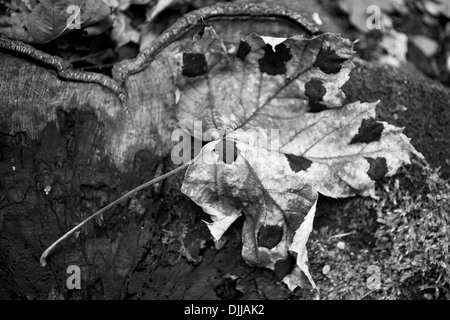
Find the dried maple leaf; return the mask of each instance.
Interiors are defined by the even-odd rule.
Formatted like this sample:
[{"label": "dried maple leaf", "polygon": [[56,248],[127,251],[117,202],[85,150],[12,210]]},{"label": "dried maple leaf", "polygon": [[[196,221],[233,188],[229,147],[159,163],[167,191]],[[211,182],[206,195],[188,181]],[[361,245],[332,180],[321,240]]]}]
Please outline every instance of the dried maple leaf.
[{"label": "dried maple leaf", "polygon": [[[214,141],[205,146],[197,160],[188,168],[181,191],[187,195],[212,217],[213,222],[207,224],[215,240],[219,240],[230,225],[244,212],[246,217],[243,228],[243,257],[250,264],[272,269],[280,279],[299,284],[299,272],[294,272],[296,279],[291,280],[296,260],[289,250],[297,254],[297,266],[309,277],[309,273],[306,264],[306,241],[311,231],[317,197],[317,193],[310,184],[302,182],[290,167],[287,158],[279,162],[279,153],[264,149],[256,148],[244,142],[234,140],[237,134],[231,134],[229,139]],[[223,156],[222,151],[230,149],[230,145],[237,149],[234,160]]]},{"label": "dried maple leaf", "polygon": [[[211,27],[205,27],[194,39],[192,44],[183,55],[183,62],[178,81],[178,117],[180,126],[189,131],[197,138],[202,139],[202,134],[194,130],[196,121],[201,121],[204,130],[217,130],[224,138],[208,143],[189,167],[181,190],[213,218],[208,226],[214,238],[218,241],[230,225],[244,212],[245,218],[243,229],[243,258],[250,264],[269,268],[292,289],[301,284],[301,272],[315,285],[308,271],[306,243],[312,228],[318,192],[331,197],[345,197],[357,194],[374,196],[374,180],[393,175],[401,165],[408,162],[411,154],[421,155],[412,147],[400,128],[375,120],[375,103],[354,103],[341,107],[345,96],[340,88],[348,79],[352,67],[352,43],[335,34],[323,34],[313,38],[293,37],[288,39],[266,38],[251,34],[240,42],[238,48],[226,47]],[[263,135],[270,129],[276,129],[279,134]]]},{"label": "dried maple leaf", "polygon": [[265,128],[269,126],[279,128],[283,137],[297,127],[298,120],[304,114],[310,111],[318,111],[328,108],[341,106],[345,96],[340,88],[349,78],[349,73],[354,66],[352,61],[353,45],[349,40],[327,33],[309,40],[299,37],[292,37],[274,46],[267,44],[264,39],[255,34],[250,35],[240,43],[235,53],[228,54],[227,50],[212,28],[208,27],[195,37],[193,45],[183,56],[182,76],[179,80],[180,99],[178,105],[178,117],[181,126],[193,132],[193,122],[202,120],[208,128],[214,128],[222,131],[260,127]]}]

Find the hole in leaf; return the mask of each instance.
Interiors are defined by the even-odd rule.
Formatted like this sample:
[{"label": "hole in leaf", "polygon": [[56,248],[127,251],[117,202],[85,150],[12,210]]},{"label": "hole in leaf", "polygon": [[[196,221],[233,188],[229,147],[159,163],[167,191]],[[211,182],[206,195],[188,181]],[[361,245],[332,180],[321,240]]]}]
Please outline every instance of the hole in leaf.
[{"label": "hole in leaf", "polygon": [[296,263],[295,258],[291,255],[289,253],[287,257],[283,259],[277,260],[275,264],[274,271],[275,274],[279,280],[282,280],[286,275],[291,273]]},{"label": "hole in leaf", "polygon": [[290,51],[283,42],[275,46],[275,52],[271,45],[267,44],[264,48],[264,56],[259,60],[259,64],[261,72],[264,72],[270,75],[285,74],[287,70],[286,67],[286,62],[292,58]]},{"label": "hole in leaf", "polygon": [[230,165],[236,160],[240,152],[236,145],[236,142],[226,139],[222,139],[215,147],[214,151],[218,153],[219,155],[219,159],[223,162]]},{"label": "hole in leaf", "polygon": [[204,55],[200,53],[184,53],[183,56],[183,63],[182,74],[185,76],[190,77],[194,77],[205,74],[207,70],[207,64],[206,59]]},{"label": "hole in leaf", "polygon": [[264,225],[266,226],[262,226],[258,232],[258,246],[260,247],[264,247],[270,249],[271,249],[277,245],[281,240],[283,234],[283,230],[282,227],[271,225]]},{"label": "hole in leaf", "polygon": [[329,47],[325,49],[322,47],[319,52],[315,62],[313,66],[320,68],[321,71],[327,74],[335,74],[341,71],[342,65],[347,59],[341,57],[335,53],[336,52]]},{"label": "hole in leaf", "polygon": [[310,101],[309,106],[310,108],[308,112],[313,113],[317,113],[324,110],[328,109],[327,107],[323,105],[319,102],[315,101]]},{"label": "hole in leaf", "polygon": [[247,42],[243,40],[241,40],[239,44],[238,51],[237,49],[236,55],[240,60],[245,61],[245,59],[248,54],[251,50],[251,48]]},{"label": "hole in leaf", "polygon": [[312,162],[308,159],[304,157],[290,154],[285,154],[291,168],[294,172],[305,171],[311,166]]},{"label": "hole in leaf", "polygon": [[321,80],[317,78],[313,78],[305,84],[305,93],[306,95],[309,99],[310,112],[318,112],[328,108],[319,102],[323,101],[323,97],[324,97],[326,93],[326,89],[323,84]]},{"label": "hole in leaf", "polygon": [[367,156],[366,160],[369,162],[370,166],[369,171],[368,169],[367,173],[372,180],[379,180],[384,178],[388,171],[386,159],[382,157],[376,158],[378,159],[368,158]]},{"label": "hole in leaf", "polygon": [[326,89],[323,85],[322,81],[321,80],[317,78],[313,78],[305,84],[305,93],[310,100],[317,101],[322,101],[324,96],[326,93]]},{"label": "hole in leaf", "polygon": [[382,123],[378,122],[373,118],[363,119],[360,127],[357,133],[353,138],[349,144],[360,143],[368,143],[372,142],[379,141],[384,127]]}]

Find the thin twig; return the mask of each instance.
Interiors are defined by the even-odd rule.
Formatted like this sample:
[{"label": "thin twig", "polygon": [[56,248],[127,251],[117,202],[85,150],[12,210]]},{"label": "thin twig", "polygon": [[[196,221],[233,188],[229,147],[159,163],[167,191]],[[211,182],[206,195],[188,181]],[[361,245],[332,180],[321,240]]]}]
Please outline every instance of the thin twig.
[{"label": "thin twig", "polygon": [[434,285],[422,285],[424,286],[421,286],[418,288],[420,292],[421,291],[432,289],[436,290],[440,289],[440,286]]},{"label": "thin twig", "polygon": [[330,236],[329,239],[338,238],[344,237],[350,235],[357,233],[354,231],[351,232],[338,234],[336,235]]},{"label": "thin twig", "polygon": [[47,263],[46,259],[50,253],[56,246],[70,235],[87,223],[87,222],[100,215],[115,205],[119,203],[127,198],[133,194],[143,189],[164,179],[180,171],[185,168],[192,163],[196,159],[194,159],[167,173],[156,178],[141,185],[130,191],[116,200],[112,202],[89,217],[73,228],[62,236],[50,246],[45,250],[40,259],[40,262],[43,267],[45,267]]},{"label": "thin twig", "polygon": [[370,294],[376,291],[381,290],[379,289],[374,289],[372,290],[371,290],[362,296],[360,300],[362,300]]}]

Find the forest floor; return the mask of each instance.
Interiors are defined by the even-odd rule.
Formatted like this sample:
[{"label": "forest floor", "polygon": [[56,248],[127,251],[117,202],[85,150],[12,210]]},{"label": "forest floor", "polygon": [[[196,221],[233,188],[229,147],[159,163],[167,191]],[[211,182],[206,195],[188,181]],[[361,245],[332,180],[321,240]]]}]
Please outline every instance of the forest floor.
[{"label": "forest floor", "polygon": [[[310,261],[323,299],[450,299],[449,251],[450,193],[448,175],[419,162],[414,162],[395,177],[376,186],[379,199],[353,199],[342,204],[344,216],[337,216],[328,210],[327,202],[336,204],[339,200],[325,199],[319,207],[314,230],[311,238]],[[366,30],[365,21],[357,17],[363,15],[367,5],[364,1],[356,2],[345,11],[342,4],[352,2],[321,0],[321,4],[342,28],[346,37],[359,41],[356,45],[356,52],[365,59],[389,65],[411,75],[427,76],[449,86],[449,42],[450,21],[446,13],[431,13],[422,7],[429,5],[424,1],[404,1],[402,8],[390,8],[384,12],[392,27],[388,30]],[[371,4],[388,5],[390,1],[372,1]]]},{"label": "forest floor", "polygon": [[[323,299],[450,299],[449,282],[449,253],[448,249],[450,226],[450,183],[440,177],[437,170],[421,163],[416,162],[403,170],[393,178],[377,186],[378,199],[369,199],[357,198],[347,201],[324,199],[319,203],[314,230],[310,239],[310,263]],[[337,216],[330,211],[329,204],[334,202],[334,208],[341,206],[343,215]]]},{"label": "forest floor", "polygon": [[[320,292],[320,299],[450,299],[450,188],[449,179],[450,155],[448,150],[436,150],[444,154],[446,167],[441,169],[432,167],[425,161],[414,159],[412,164],[404,168],[395,176],[378,183],[376,189],[378,199],[356,197],[351,199],[338,200],[321,197],[318,204],[314,229],[308,245],[310,268]],[[365,30],[358,17],[365,3],[346,7],[345,3],[355,3],[351,1],[318,0],[317,2],[341,29],[345,37],[358,41],[355,47],[357,54],[365,60],[384,64],[400,69],[407,74],[425,76],[446,86],[450,86],[450,13],[436,13],[427,1],[403,1],[403,7],[391,7],[384,9],[389,30]],[[185,5],[179,4],[165,10],[152,24],[160,26],[143,37],[141,32],[141,43],[134,41],[118,46],[114,44],[130,35],[142,25],[141,31],[149,28],[141,7],[132,5],[123,15],[123,34],[116,34],[113,43],[110,33],[105,33],[89,39],[75,34],[36,47],[49,53],[61,56],[70,61],[76,69],[99,72],[110,75],[112,66],[119,61],[134,57],[139,53],[139,48],[162,32],[184,13],[201,6],[199,1],[186,1]],[[381,7],[390,1],[377,0],[370,3],[379,3]],[[0,1],[0,10],[7,10],[3,1]],[[336,207],[344,215],[335,215]]]}]

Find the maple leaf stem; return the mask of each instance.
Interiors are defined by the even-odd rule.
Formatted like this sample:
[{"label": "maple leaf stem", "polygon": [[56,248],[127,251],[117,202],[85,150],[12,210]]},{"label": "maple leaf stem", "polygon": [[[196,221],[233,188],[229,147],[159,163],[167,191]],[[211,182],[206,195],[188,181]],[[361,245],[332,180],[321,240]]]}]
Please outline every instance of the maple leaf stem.
[{"label": "maple leaf stem", "polygon": [[87,218],[62,236],[46,249],[43,253],[40,258],[40,263],[44,268],[47,264],[47,258],[51,251],[61,242],[77,230],[79,229],[89,221],[105,212],[115,205],[119,203],[132,195],[137,192],[147,187],[171,176],[182,170],[191,164],[197,158],[195,158],[177,168],[171,171],[156,178],[145,183],[140,185],[109,204],[96,212]]}]

